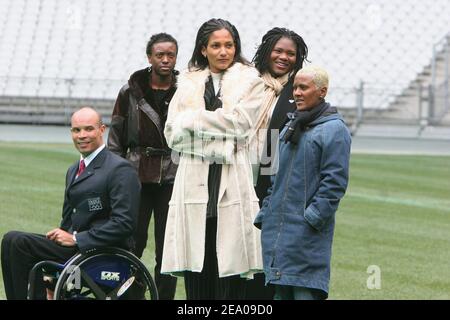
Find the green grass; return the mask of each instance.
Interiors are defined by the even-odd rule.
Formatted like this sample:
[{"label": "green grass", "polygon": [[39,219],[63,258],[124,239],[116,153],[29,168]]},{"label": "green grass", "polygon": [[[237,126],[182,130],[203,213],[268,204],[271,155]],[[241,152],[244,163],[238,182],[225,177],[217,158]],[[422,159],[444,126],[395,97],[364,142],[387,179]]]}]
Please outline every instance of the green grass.
[{"label": "green grass", "polygon": [[[450,299],[450,157],[363,155],[353,155],[351,162],[351,174],[349,187],[338,211],[332,261],[332,277],[330,293],[330,299]],[[381,289],[368,290],[366,282],[369,276],[366,269],[371,265],[377,265],[381,271]]]},{"label": "green grass", "polygon": [[[342,202],[336,218],[336,229],[333,247],[330,299],[450,299],[450,157],[367,155],[352,155],[350,184],[346,195]],[[10,229],[44,233],[59,224],[63,197],[65,173],[69,165],[78,159],[78,155],[71,144],[17,144],[0,142],[0,237]],[[372,265],[378,266],[381,271],[381,289],[368,289],[366,284],[369,276],[366,269]],[[149,226],[149,242],[143,258],[145,264],[153,273],[154,263],[152,234],[153,226]],[[179,278],[176,299],[185,299],[183,281]],[[0,283],[0,300],[5,298],[3,284]]]}]

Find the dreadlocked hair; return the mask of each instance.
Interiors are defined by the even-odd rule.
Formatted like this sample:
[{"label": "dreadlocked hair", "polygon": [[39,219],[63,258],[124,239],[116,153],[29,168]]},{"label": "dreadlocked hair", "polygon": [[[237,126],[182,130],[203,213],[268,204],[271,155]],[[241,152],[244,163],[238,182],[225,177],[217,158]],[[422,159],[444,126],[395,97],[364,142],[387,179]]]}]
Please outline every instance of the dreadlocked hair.
[{"label": "dreadlocked hair", "polygon": [[263,37],[261,43],[257,49],[256,53],[252,60],[255,65],[256,69],[262,74],[269,71],[269,61],[271,53],[276,43],[282,38],[286,38],[290,39],[295,43],[296,47],[296,62],[293,70],[294,74],[301,69],[305,60],[307,61],[308,49],[302,37],[295,32],[290,30],[286,28],[275,27],[267,32]]}]

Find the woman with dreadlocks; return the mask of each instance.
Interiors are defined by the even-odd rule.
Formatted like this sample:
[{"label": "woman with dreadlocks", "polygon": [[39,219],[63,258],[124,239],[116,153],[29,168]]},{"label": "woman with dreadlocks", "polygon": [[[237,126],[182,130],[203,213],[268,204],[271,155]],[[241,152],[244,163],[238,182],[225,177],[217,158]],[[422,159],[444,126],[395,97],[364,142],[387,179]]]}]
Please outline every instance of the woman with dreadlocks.
[{"label": "woman with dreadlocks", "polygon": [[[270,185],[270,175],[276,174],[276,166],[271,166],[277,149],[275,144],[278,140],[279,131],[285,122],[288,112],[293,112],[296,108],[293,96],[293,80],[296,72],[303,67],[303,62],[307,59],[308,49],[302,37],[293,31],[285,28],[275,27],[265,34],[252,61],[265,84],[265,95],[258,119],[255,124],[254,131],[250,147],[252,156],[253,170],[255,189],[261,206]],[[247,299],[273,299],[273,290],[269,287],[264,287],[264,274],[257,274],[254,280],[248,282]]]},{"label": "woman with dreadlocks", "polygon": [[256,191],[261,205],[263,200],[267,194],[267,190],[270,185],[270,168],[273,157],[270,149],[277,150],[276,147],[271,145],[271,141],[277,141],[278,134],[279,130],[285,122],[287,113],[292,112],[296,109],[293,96],[293,79],[297,71],[302,68],[303,64],[307,57],[308,49],[302,37],[293,31],[283,28],[275,27],[267,32],[263,37],[255,55],[253,61],[261,77],[265,84],[265,96],[260,114],[255,127],[256,134],[253,138],[258,147],[258,154],[261,160],[257,178],[255,179],[256,185]]},{"label": "woman with dreadlocks", "polygon": [[164,133],[169,146],[180,154],[177,172],[167,220],[162,265],[162,272],[178,276],[184,276],[187,299],[244,299],[247,279],[252,279],[255,272],[262,272],[262,253],[260,243],[260,231],[252,224],[259,208],[253,184],[248,148],[249,136],[258,117],[264,93],[264,85],[256,69],[242,57],[240,37],[237,30],[230,22],[220,19],[211,19],[203,24],[198,31],[194,49],[188,70],[179,75],[177,90],[170,104]]}]

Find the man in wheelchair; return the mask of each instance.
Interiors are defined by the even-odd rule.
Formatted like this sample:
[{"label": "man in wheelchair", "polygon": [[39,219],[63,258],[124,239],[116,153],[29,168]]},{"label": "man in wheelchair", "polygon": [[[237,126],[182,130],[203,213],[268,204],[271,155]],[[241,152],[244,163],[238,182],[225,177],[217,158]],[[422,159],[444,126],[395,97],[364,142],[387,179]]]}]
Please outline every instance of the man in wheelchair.
[{"label": "man in wheelchair", "polygon": [[[70,289],[70,281],[90,282],[82,276],[87,272],[84,268],[89,266],[95,260],[107,260],[108,254],[117,260],[117,256],[134,256],[127,251],[132,249],[134,244],[132,235],[136,227],[140,193],[140,184],[136,171],[128,161],[108,151],[103,142],[103,136],[106,127],[102,122],[100,114],[91,107],[83,107],[73,114],[71,120],[71,132],[75,147],[81,154],[80,159],[67,170],[64,202],[62,210],[62,221],[60,227],[50,231],[45,235],[15,231],[11,231],[4,235],[1,246],[1,259],[3,278],[7,299],[26,299],[30,272],[37,262],[51,260],[61,277],[66,272],[68,281],[65,285],[66,289]],[[35,299],[46,299],[42,274],[34,279]],[[122,283],[117,289],[121,295],[131,287],[135,287],[139,280],[129,273],[127,280],[132,283]],[[107,269],[103,270],[104,279],[117,279],[117,274],[109,273],[113,271]],[[127,257],[128,268],[139,263]],[[118,247],[126,250],[117,249],[113,252],[108,251],[107,247]],[[94,282],[94,291],[103,285],[100,280],[99,284]],[[74,277],[78,268],[81,273],[81,278]],[[69,266],[72,260],[72,270],[66,270],[65,267]],[[106,254],[99,254],[106,249]],[[106,298],[99,293],[101,298]]]}]

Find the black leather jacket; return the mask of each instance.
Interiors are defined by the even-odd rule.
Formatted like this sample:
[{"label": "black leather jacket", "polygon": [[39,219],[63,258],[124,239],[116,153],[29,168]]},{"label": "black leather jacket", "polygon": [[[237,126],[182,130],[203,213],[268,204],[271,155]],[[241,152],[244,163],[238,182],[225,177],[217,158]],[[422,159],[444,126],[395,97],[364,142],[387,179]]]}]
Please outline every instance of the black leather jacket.
[{"label": "black leather jacket", "polygon": [[171,99],[176,90],[176,70],[174,74],[172,87],[164,93],[161,105],[157,105],[154,98],[155,91],[149,87],[149,80],[151,69],[145,68],[132,74],[127,84],[122,87],[117,98],[112,115],[111,125],[108,137],[108,148],[113,152],[128,159],[136,169],[142,183],[173,183],[177,167],[171,159],[171,153],[164,136],[164,127],[167,116],[167,110]]}]

